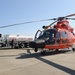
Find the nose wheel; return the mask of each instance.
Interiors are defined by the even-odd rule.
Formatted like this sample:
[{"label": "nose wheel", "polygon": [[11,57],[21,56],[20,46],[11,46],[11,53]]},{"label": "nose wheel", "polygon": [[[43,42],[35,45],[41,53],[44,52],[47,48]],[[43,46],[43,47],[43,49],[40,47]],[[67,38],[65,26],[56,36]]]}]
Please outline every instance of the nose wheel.
[{"label": "nose wheel", "polygon": [[33,50],[36,52],[39,50],[36,48]]}]

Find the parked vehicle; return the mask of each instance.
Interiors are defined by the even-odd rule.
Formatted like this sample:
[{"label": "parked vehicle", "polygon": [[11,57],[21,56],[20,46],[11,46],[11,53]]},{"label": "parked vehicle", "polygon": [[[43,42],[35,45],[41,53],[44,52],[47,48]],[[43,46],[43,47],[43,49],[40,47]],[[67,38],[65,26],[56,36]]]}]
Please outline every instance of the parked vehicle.
[{"label": "parked vehicle", "polygon": [[26,48],[30,46],[28,45],[31,40],[32,42],[33,38],[32,36],[27,36],[15,35],[4,35],[3,38],[1,34],[0,41],[1,47],[5,46],[13,48],[22,48],[26,47]]}]

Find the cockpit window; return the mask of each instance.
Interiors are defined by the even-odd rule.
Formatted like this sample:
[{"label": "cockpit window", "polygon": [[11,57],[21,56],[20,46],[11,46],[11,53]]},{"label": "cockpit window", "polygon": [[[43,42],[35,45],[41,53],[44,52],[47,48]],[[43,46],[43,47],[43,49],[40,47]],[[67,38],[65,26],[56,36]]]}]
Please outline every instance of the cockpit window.
[{"label": "cockpit window", "polygon": [[48,31],[44,33],[43,35],[44,37],[48,37],[52,34]]},{"label": "cockpit window", "polygon": [[38,38],[38,39],[47,38],[54,38],[55,36],[57,31],[54,29],[48,29],[50,30],[46,30],[42,31],[42,32]]}]

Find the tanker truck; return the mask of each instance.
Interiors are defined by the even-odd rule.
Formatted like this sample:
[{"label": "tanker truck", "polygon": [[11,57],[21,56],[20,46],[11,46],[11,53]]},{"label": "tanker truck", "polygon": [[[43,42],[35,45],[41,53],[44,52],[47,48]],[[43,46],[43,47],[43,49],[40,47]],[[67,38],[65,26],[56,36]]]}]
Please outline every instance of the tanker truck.
[{"label": "tanker truck", "polygon": [[33,37],[32,36],[28,36],[18,35],[4,35],[3,39],[7,47],[11,46],[9,47],[14,48],[25,48],[29,47],[29,42],[33,40]]}]

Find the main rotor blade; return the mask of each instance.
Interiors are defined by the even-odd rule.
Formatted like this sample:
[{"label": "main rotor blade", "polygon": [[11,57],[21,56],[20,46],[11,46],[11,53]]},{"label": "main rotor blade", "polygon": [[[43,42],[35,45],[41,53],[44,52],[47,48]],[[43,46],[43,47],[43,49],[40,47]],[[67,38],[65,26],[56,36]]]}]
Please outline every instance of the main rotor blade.
[{"label": "main rotor blade", "polygon": [[75,14],[72,14],[68,15],[63,17],[70,17],[75,16]]},{"label": "main rotor blade", "polygon": [[[62,17],[55,18],[51,19],[47,19],[41,20],[31,21],[20,23],[12,24],[8,25],[0,26],[0,28],[4,28],[8,27],[21,25],[24,24],[32,23],[45,21],[53,20],[58,20],[59,18],[63,18],[75,20],[75,18],[66,18],[69,17],[75,16],[75,14],[72,14]],[[52,25],[56,22],[58,21],[56,21],[52,24],[49,25]]]},{"label": "main rotor blade", "polygon": [[49,25],[44,27],[48,27],[47,28],[52,26],[53,24],[57,22],[58,21],[55,21],[53,22]]},{"label": "main rotor blade", "polygon": [[47,19],[41,20],[31,21],[20,23],[12,24],[8,25],[0,26],[0,28],[4,28],[8,27],[21,25],[24,24],[32,23],[39,22],[52,20],[57,20],[54,18],[52,19]]},{"label": "main rotor blade", "polygon": [[65,19],[75,20],[75,18],[67,18]]},{"label": "main rotor blade", "polygon": [[57,22],[58,21],[56,21],[52,22],[49,26],[49,27],[53,25],[53,24]]}]

